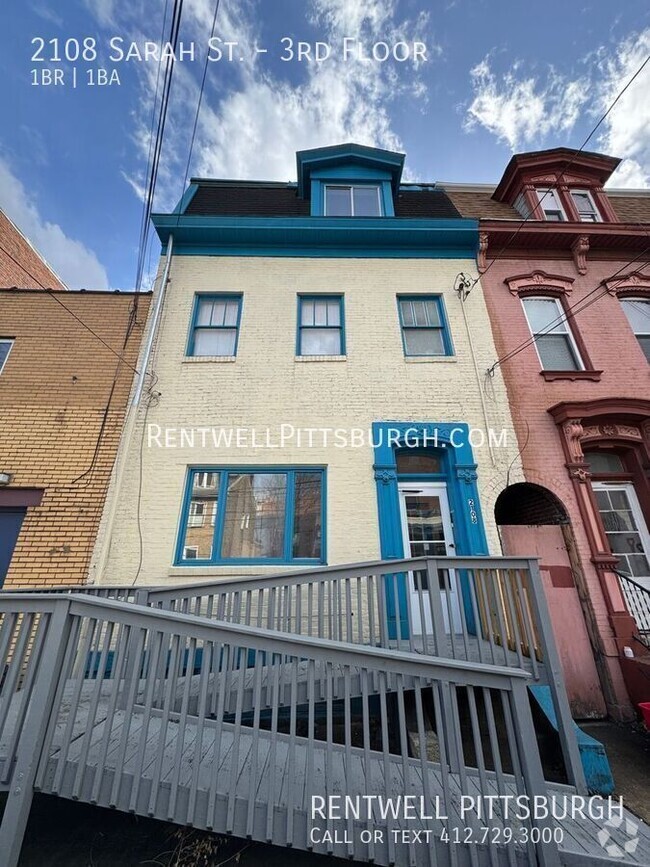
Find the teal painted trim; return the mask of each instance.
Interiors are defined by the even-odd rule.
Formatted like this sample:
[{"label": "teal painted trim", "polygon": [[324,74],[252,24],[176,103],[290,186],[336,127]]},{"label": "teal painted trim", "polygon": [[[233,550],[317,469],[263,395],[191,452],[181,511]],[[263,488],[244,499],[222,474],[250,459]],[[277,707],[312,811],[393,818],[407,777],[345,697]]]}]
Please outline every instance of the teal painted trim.
[{"label": "teal painted trim", "polygon": [[[574,722],[574,729],[587,785],[590,793],[605,796],[613,794],[615,785],[613,776],[604,745],[585,732]],[[537,704],[555,731],[558,729],[557,718],[549,685],[529,685],[528,687]]]},{"label": "teal painted trim", "polygon": [[327,294],[329,293],[309,294],[298,293],[297,319],[296,328],[296,347],[295,352],[296,356],[302,356],[302,331],[309,328],[316,329],[325,327],[330,328],[338,326],[302,326],[302,305],[304,301],[333,300],[338,300],[339,304],[340,336],[340,352],[336,355],[346,355],[346,341],[345,320],[344,295],[337,293]]},{"label": "teal painted trim", "polygon": [[[312,566],[327,564],[327,468],[321,465],[261,466],[230,465],[226,466],[188,466],[185,481],[175,550],[174,565],[183,567],[235,565],[302,565]],[[287,487],[285,495],[284,538],[283,556],[278,558],[220,558],[220,553],[225,521],[228,478],[229,473],[281,473],[287,475]],[[295,499],[288,499],[295,494],[295,474],[308,472],[319,473],[321,478],[321,558],[292,558],[293,532],[295,513]],[[192,494],[194,474],[202,472],[214,473],[219,476],[217,503],[218,504],[213,537],[211,558],[184,560],[182,555],[186,542],[187,525]]]},{"label": "teal painted trim", "polygon": [[165,251],[170,235],[174,235],[174,255],[250,255],[330,257],[360,256],[384,258],[450,258],[475,259],[478,243],[478,221],[465,219],[423,219],[390,217],[210,217],[191,215],[158,214],[151,217]]},{"label": "teal painted trim", "polygon": [[[478,494],[476,465],[468,437],[470,428],[463,422],[373,422],[372,429],[374,452],[374,468],[377,491],[381,559],[401,559],[404,555],[399,502],[396,448],[420,447],[441,449],[454,532],[457,555],[487,555],[488,548]],[[475,632],[476,626],[472,613],[471,592],[468,575],[460,574],[469,632]],[[391,586],[386,586],[388,616],[393,615],[392,630],[396,635],[395,607]],[[407,596],[406,575],[401,575],[399,588],[400,610],[405,612]],[[403,637],[408,637],[408,624],[404,618],[400,630]]]},{"label": "teal painted trim", "polygon": [[402,340],[403,350],[405,357],[436,357],[429,353],[408,353],[404,333],[405,327],[427,327],[425,326],[405,326],[403,319],[400,301],[419,300],[427,300],[434,301],[437,307],[441,323],[440,329],[442,333],[444,350],[446,351],[438,357],[454,357],[454,351],[450,328],[443,296],[439,294],[397,294],[397,299],[398,315]]},{"label": "teal painted trim", "polygon": [[[197,327],[197,321],[199,306],[199,302],[206,299],[213,300],[225,299],[238,301],[238,310],[234,351],[233,355],[237,356],[243,305],[243,294],[222,292],[216,293],[205,293],[197,292],[195,294],[190,325],[186,347],[186,356],[194,356],[194,341],[195,331]],[[232,326],[222,326],[225,328],[232,328]],[[218,330],[217,326],[214,330]]]},{"label": "teal painted trim", "polygon": [[188,206],[194,197],[199,187],[198,183],[191,182],[174,209],[173,210],[173,214],[184,214]]},{"label": "teal painted trim", "polygon": [[298,195],[305,198],[309,193],[310,180],[313,172],[325,169],[333,169],[338,166],[345,165],[353,165],[370,169],[389,171],[393,190],[398,191],[404,164],[405,155],[401,153],[354,144],[343,144],[334,146],[300,151],[296,153],[298,188]]}]

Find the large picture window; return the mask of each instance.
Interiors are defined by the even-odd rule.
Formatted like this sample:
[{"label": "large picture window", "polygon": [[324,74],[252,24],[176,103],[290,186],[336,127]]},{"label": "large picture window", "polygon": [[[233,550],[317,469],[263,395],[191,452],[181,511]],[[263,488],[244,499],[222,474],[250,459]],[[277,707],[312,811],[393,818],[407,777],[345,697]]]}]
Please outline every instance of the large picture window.
[{"label": "large picture window", "polygon": [[324,470],[317,468],[267,469],[229,468],[190,471],[184,507],[177,562],[181,564],[274,563],[325,563],[323,536],[325,503]]}]

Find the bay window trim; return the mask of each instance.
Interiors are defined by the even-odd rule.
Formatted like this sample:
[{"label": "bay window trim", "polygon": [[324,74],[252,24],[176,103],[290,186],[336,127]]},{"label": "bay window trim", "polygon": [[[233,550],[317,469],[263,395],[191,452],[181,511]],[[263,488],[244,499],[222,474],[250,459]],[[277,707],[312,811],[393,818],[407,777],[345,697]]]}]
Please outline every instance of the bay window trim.
[{"label": "bay window trim", "polygon": [[[327,468],[323,465],[280,465],[234,465],[220,466],[200,465],[188,467],[184,484],[176,548],[173,567],[192,567],[267,565],[272,566],[283,565],[287,566],[298,565],[313,566],[327,564]],[[257,558],[221,558],[221,551],[227,504],[228,475],[282,474],[287,476],[285,498],[283,555],[279,557]],[[303,473],[320,473],[320,512],[321,526],[320,557],[293,557],[296,475]],[[189,560],[183,558],[184,548],[193,547],[186,539],[186,530],[191,527],[188,522],[193,489],[192,481],[195,473],[212,472],[217,476],[216,489],[216,521],[213,514],[212,556],[208,558],[193,558]]]},{"label": "bay window trim", "polygon": [[[243,292],[200,291],[195,293],[185,355],[192,358],[229,357],[233,358],[237,355],[243,304]],[[235,342],[232,356],[198,356],[194,355],[196,330],[200,328],[207,330],[235,330]],[[216,301],[238,301],[237,321],[235,325],[209,326],[198,326],[198,318],[201,300]]]}]

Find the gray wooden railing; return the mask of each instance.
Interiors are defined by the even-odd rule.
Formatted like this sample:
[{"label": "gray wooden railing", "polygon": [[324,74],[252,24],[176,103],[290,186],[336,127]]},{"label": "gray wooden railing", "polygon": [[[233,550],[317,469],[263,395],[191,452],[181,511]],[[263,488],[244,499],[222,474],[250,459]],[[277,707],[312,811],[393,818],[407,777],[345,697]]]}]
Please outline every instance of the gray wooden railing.
[{"label": "gray wooden railing", "polygon": [[[471,810],[459,817],[459,797],[486,794],[531,798],[547,794],[526,689],[529,674],[516,668],[447,659],[206,619],[193,615],[80,594],[0,594],[0,780],[10,787],[0,834],[6,867],[15,867],[34,790],[258,840],[388,865],[455,864],[461,848],[473,864],[560,864],[550,825],[538,820],[539,842],[516,842],[480,829],[502,830],[507,824],[499,812],[491,820]],[[416,825],[434,834],[427,847],[399,840],[390,831],[400,828],[400,818],[320,819],[312,801],[340,794],[363,798],[380,793],[392,798],[409,793],[422,797],[426,816]],[[475,829],[472,842],[452,845],[440,839],[446,825]],[[383,838],[363,838],[361,830],[384,829]],[[324,829],[350,835],[324,839]]]},{"label": "gray wooden railing", "polygon": [[180,584],[170,587],[88,587],[93,593],[157,608],[302,636],[401,650],[445,658],[528,670],[535,682],[550,687],[567,778],[581,793],[587,790],[537,561],[531,558],[509,557],[422,558],[380,561],[258,576]]}]

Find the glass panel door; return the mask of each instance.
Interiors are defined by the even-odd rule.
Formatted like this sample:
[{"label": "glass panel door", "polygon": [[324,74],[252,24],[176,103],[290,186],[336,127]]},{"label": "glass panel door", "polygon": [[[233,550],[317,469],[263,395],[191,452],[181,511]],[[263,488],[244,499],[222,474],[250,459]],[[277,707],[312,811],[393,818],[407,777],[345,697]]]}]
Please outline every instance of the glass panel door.
[{"label": "glass panel door", "polygon": [[[399,483],[404,557],[420,557],[424,556],[439,557],[452,556],[454,552],[452,525],[445,483]],[[409,588],[412,628],[415,633],[420,634],[425,631],[430,635],[432,627],[430,603],[428,597],[424,606],[420,604],[420,588],[427,597],[431,588],[427,587],[426,573],[420,573],[417,578],[412,571],[409,575]],[[440,589],[445,630],[450,632],[450,613],[454,632],[460,631],[460,614],[453,570],[449,570],[446,576],[442,575]],[[422,609],[424,609],[425,624],[422,623]]]},{"label": "glass panel door", "polygon": [[638,583],[650,590],[650,538],[637,496],[632,484],[596,482],[593,486],[602,520],[612,553],[619,558],[618,568]]}]

